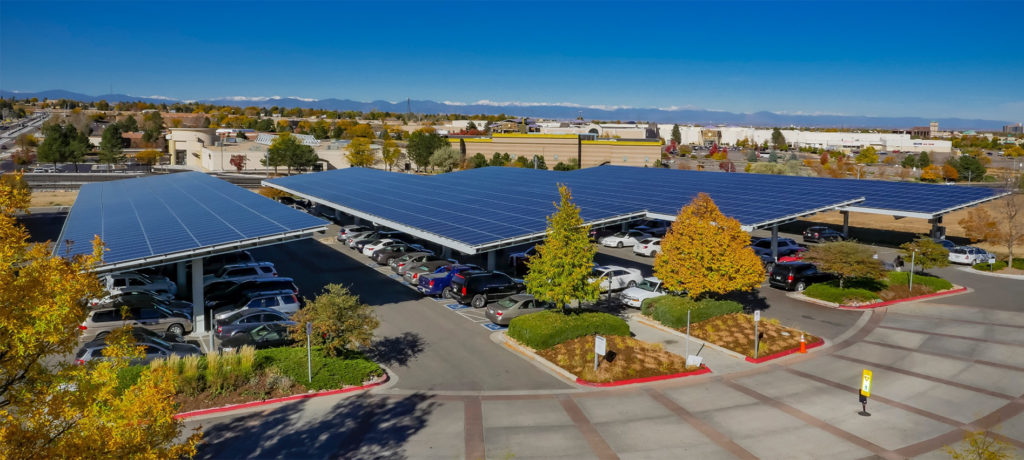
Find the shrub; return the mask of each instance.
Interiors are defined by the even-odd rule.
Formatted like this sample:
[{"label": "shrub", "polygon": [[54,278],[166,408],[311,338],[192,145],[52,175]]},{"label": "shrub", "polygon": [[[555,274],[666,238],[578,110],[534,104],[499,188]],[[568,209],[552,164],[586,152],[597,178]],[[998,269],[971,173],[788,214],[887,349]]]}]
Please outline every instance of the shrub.
[{"label": "shrub", "polygon": [[[973,268],[977,270],[988,271],[998,271],[1006,268],[1007,264],[1005,260],[999,260],[991,266],[986,262],[973,265]],[[1014,258],[1013,263],[1013,268],[1020,270],[1024,270],[1024,259],[1020,258]]]},{"label": "shrub", "polygon": [[[951,289],[953,284],[944,279],[925,275],[915,274],[913,279],[914,285],[927,286],[932,289],[932,292]],[[909,272],[890,272],[888,275],[890,285],[909,285]]]},{"label": "shrub", "polygon": [[510,324],[507,335],[530,347],[539,350],[546,349],[569,340],[588,335],[628,336],[630,332],[628,324],[622,319],[610,314],[589,312],[585,313],[566,313],[554,311],[545,311],[514,318]]},{"label": "shrub", "polygon": [[695,323],[723,315],[742,312],[744,307],[738,302],[726,300],[703,299],[696,301],[689,297],[668,295],[645,300],[642,309],[643,313],[667,326],[675,328],[686,328],[687,311],[690,311],[690,322]]},{"label": "shrub", "polygon": [[841,288],[829,282],[830,283],[818,283],[807,287],[803,293],[809,297],[839,304],[855,302],[867,302],[879,299],[879,296],[874,292],[865,289],[857,288]]},{"label": "shrub", "polygon": [[117,386],[117,391],[122,392],[136,384],[140,378],[142,373],[146,368],[146,366],[140,365],[131,365],[120,369],[117,374],[118,385]]},{"label": "shrub", "polygon": [[258,368],[268,368],[275,367],[290,379],[312,390],[334,389],[340,387],[339,383],[350,385],[359,385],[372,378],[383,374],[382,369],[375,363],[367,359],[362,353],[355,351],[340,351],[337,357],[328,357],[322,347],[313,347],[312,352],[312,367],[313,375],[312,382],[308,381],[307,364],[307,353],[305,348],[293,347],[284,347],[256,351],[255,361]]}]

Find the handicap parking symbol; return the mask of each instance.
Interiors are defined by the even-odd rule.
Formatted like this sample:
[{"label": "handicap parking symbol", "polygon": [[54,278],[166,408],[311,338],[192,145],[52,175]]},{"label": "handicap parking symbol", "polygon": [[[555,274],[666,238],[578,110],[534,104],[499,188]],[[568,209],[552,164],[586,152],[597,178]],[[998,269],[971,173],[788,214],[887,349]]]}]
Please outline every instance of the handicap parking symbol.
[{"label": "handicap parking symbol", "polygon": [[470,306],[458,304],[446,304],[445,306],[450,309],[453,310],[460,310],[464,309],[471,308]]},{"label": "handicap parking symbol", "polygon": [[483,326],[484,327],[492,331],[496,331],[505,330],[507,329],[507,326],[503,326],[492,323],[485,323],[487,324],[482,324]]}]

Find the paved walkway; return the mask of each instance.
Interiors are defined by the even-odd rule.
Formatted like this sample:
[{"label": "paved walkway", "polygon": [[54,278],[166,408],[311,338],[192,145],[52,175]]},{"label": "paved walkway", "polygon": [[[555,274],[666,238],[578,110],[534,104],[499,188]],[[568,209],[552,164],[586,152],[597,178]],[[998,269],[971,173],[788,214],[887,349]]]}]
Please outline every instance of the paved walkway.
[{"label": "paved walkway", "polygon": [[[677,458],[685,455],[706,458],[942,458],[940,447],[958,442],[967,430],[989,429],[1019,449],[1024,449],[1024,318],[1018,313],[929,303],[916,303],[872,311],[864,326],[841,342],[802,356],[792,356],[767,364],[729,363],[725,354],[702,352],[715,374],[618,389],[514,394],[442,395],[386,388],[357,396],[313,399],[230,415],[191,420],[190,425],[203,424],[207,443],[200,451],[200,458],[234,457],[455,458]],[[874,382],[868,417],[858,415],[857,390],[863,368],[874,370]],[[659,342],[676,351],[681,344],[669,334],[649,328],[633,328],[641,339]]]}]

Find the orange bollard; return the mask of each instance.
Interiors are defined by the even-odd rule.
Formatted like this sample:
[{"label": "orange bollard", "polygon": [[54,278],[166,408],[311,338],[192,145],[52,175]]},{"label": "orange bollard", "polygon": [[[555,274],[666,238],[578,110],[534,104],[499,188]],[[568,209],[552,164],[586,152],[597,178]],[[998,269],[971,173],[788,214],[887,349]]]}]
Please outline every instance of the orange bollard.
[{"label": "orange bollard", "polygon": [[804,334],[801,334],[800,345],[799,353],[807,353],[806,344]]}]

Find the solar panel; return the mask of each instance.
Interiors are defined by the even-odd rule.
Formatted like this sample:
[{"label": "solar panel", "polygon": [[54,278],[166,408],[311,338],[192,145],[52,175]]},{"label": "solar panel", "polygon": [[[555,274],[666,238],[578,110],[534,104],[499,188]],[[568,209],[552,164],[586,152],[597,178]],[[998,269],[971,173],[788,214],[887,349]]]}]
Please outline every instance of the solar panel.
[{"label": "solar panel", "polygon": [[56,248],[56,253],[73,255],[91,252],[91,240],[98,234],[109,249],[104,255],[104,265],[116,264],[141,259],[164,257],[217,246],[235,244],[297,232],[311,232],[323,229],[326,223],[322,220],[205,174],[197,171],[89,184],[82,187],[66,221]]}]

